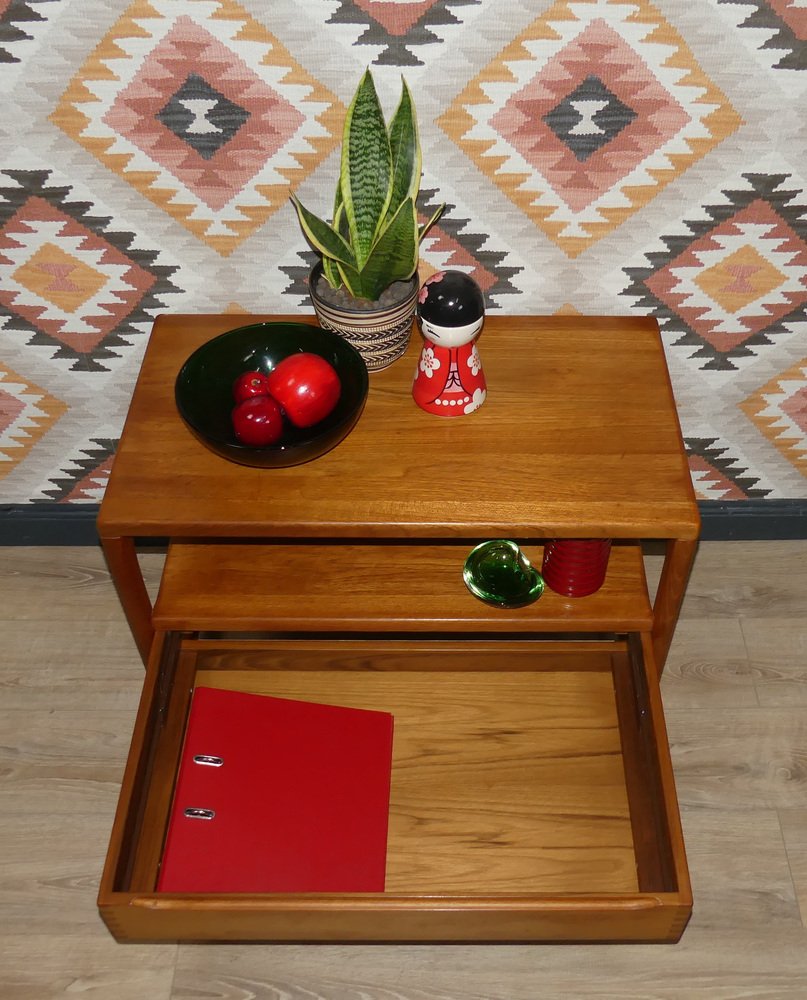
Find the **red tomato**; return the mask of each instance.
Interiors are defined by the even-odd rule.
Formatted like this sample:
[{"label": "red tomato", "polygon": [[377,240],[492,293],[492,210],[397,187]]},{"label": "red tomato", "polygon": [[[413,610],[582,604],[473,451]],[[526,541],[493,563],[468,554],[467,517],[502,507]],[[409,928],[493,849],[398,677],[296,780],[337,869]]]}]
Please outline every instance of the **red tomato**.
[{"label": "red tomato", "polygon": [[238,376],[233,385],[233,395],[237,403],[256,396],[265,396],[269,395],[266,375],[259,371],[247,371]]},{"label": "red tomato", "polygon": [[293,354],[281,360],[269,374],[267,379],[269,392],[283,408],[288,419],[298,427],[309,427],[325,418],[335,407],[341,394],[341,385],[338,374],[331,364],[320,356],[312,353],[302,352]]},{"label": "red tomato", "polygon": [[235,435],[241,443],[255,447],[263,447],[276,443],[283,434],[283,417],[279,406],[272,397],[266,395],[248,398],[237,404],[232,412],[232,422]]}]

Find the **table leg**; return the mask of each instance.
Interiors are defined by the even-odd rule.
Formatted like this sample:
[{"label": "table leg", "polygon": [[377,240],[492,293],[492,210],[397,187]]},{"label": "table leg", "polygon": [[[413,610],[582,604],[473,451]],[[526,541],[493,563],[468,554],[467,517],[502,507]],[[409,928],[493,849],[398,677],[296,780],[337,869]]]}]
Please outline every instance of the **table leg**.
[{"label": "table leg", "polygon": [[654,622],[652,634],[654,656],[659,675],[662,673],[680,611],[688,579],[697,549],[697,540],[669,539],[667,543],[665,559],[654,604]]},{"label": "table leg", "polygon": [[145,664],[148,658],[154,636],[154,630],[152,624],[152,607],[137,557],[133,538],[128,537],[108,537],[100,539],[108,567],[139,652]]}]

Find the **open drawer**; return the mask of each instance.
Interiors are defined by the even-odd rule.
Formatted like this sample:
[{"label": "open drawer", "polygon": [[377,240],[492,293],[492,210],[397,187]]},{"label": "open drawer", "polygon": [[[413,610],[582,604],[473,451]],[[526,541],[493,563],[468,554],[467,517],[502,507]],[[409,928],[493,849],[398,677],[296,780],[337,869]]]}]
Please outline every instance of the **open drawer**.
[{"label": "open drawer", "polygon": [[[99,910],[116,939],[132,941],[676,941],[691,913],[691,897],[656,672],[646,634],[561,642],[514,636],[420,638],[337,635],[257,639],[204,639],[194,633],[160,632],[152,652],[99,895]],[[302,894],[166,894],[155,891],[192,688],[197,684],[392,712],[395,718],[386,886],[384,893]]]}]

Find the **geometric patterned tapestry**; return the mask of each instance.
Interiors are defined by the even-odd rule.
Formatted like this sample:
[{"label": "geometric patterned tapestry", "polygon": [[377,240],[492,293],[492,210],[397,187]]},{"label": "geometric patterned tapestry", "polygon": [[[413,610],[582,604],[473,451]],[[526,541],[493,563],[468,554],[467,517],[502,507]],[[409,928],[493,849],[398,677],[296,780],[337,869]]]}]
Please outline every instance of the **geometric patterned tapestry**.
[{"label": "geometric patterned tapestry", "polygon": [[422,217],[444,200],[446,211],[421,246],[420,276],[450,266],[474,275],[490,309],[509,314],[652,314],[660,323],[697,496],[705,501],[807,499],[807,3],[803,0],[535,0],[123,0],[0,0],[0,501],[7,504],[97,504],[103,493],[152,321],[165,311],[238,313],[310,311],[306,281],[315,256],[304,240],[288,195],[294,192],[321,214],[330,210],[345,111],[364,68],[370,65],[387,114],[395,107],[403,73],[415,96],[423,146]]}]

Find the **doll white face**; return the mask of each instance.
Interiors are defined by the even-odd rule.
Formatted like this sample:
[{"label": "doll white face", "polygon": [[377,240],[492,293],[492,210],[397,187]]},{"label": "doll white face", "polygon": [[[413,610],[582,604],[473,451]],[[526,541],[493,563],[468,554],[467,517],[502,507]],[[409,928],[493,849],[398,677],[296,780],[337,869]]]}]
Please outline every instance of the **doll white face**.
[{"label": "doll white face", "polygon": [[476,321],[463,326],[453,327],[439,326],[422,319],[422,332],[427,339],[440,346],[449,348],[458,347],[468,343],[473,340],[483,325],[483,316]]}]

